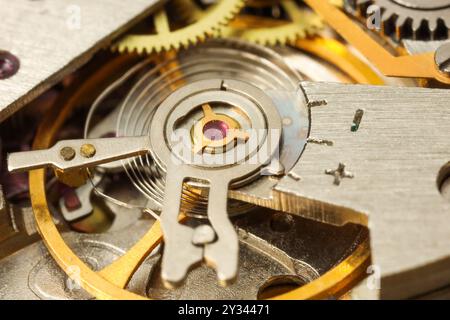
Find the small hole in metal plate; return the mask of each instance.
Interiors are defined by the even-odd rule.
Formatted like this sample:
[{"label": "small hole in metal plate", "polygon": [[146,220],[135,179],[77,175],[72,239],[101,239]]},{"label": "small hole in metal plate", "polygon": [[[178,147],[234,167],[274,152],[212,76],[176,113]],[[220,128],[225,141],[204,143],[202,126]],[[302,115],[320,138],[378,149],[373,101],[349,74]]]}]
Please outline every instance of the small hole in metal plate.
[{"label": "small hole in metal plate", "polygon": [[449,161],[441,168],[438,174],[437,181],[437,185],[438,189],[444,198],[450,201],[450,161]]},{"label": "small hole in metal plate", "polygon": [[19,69],[20,66],[20,62],[18,58],[9,52],[7,51],[0,50],[0,80],[6,79],[11,77],[16,74]]}]

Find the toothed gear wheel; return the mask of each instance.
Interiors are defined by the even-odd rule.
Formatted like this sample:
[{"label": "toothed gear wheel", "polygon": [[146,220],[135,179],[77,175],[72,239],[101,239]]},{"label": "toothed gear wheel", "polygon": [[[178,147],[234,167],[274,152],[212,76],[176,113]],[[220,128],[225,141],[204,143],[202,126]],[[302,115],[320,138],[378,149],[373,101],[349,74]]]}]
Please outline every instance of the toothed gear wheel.
[{"label": "toothed gear wheel", "polygon": [[404,39],[423,40],[441,40],[448,39],[450,35],[450,0],[346,0],[347,6],[353,9],[362,17],[367,17],[367,10],[369,6],[374,5],[379,6],[382,10],[381,16],[382,20],[382,32],[397,41]]},{"label": "toothed gear wheel", "polygon": [[[177,50],[197,43],[203,41],[207,38],[215,35],[234,18],[245,4],[245,0],[219,0],[214,4],[205,7],[198,5],[195,0],[171,0],[167,6],[152,16],[156,34],[131,34],[126,36],[113,46],[113,50],[117,50],[121,53],[129,53],[136,52],[140,54],[145,53],[150,54],[155,52],[158,53],[164,51]],[[176,11],[175,19],[187,22],[186,26],[172,30],[168,9]]]},{"label": "toothed gear wheel", "polygon": [[246,2],[246,6],[251,7],[266,7],[271,5],[275,5],[280,1],[278,0],[247,0]]},{"label": "toothed gear wheel", "polygon": [[299,39],[318,34],[323,28],[323,23],[317,15],[305,7],[301,7],[294,0],[279,0],[279,7],[285,12],[287,19],[273,19],[269,22],[267,18],[262,18],[245,15],[240,16],[228,26],[221,31],[221,37],[237,37],[244,40],[262,45],[274,46],[275,45],[282,45],[292,43]]}]

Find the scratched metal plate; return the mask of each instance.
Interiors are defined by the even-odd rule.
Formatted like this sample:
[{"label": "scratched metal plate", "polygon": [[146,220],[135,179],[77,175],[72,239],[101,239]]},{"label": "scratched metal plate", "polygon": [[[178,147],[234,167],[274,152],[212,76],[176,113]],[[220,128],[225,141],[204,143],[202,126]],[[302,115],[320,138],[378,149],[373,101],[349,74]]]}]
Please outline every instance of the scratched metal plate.
[{"label": "scratched metal plate", "polygon": [[[318,220],[339,224],[349,221],[359,224],[367,224],[370,230],[372,260],[381,278],[381,291],[377,294],[384,299],[398,299],[415,297],[450,285],[450,202],[440,193],[438,183],[440,173],[450,160],[450,115],[449,111],[450,91],[434,89],[358,86],[318,83],[303,83],[302,88],[311,106],[311,139],[332,141],[333,145],[322,143],[309,143],[293,171],[301,180],[296,181],[287,176],[282,178],[275,188],[285,210]],[[333,177],[325,173],[336,168],[341,161],[354,178],[342,177],[339,185],[333,183]],[[364,114],[358,131],[351,130],[355,110],[363,110]]]},{"label": "scratched metal plate", "polygon": [[0,0],[1,15],[0,34],[0,50],[5,50],[20,58],[20,69],[15,75],[8,79],[0,80],[0,123],[20,108],[84,63],[98,50],[106,46],[119,34],[124,31],[153,10],[164,0],[135,0],[131,1],[113,0],[98,0],[94,1],[86,0]]}]

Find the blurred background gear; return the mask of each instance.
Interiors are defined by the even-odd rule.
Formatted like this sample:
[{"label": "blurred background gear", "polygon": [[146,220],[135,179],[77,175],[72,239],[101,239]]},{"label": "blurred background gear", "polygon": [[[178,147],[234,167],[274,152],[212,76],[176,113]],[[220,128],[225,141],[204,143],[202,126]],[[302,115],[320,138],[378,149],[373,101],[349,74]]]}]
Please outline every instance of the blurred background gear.
[{"label": "blurred background gear", "polygon": [[[391,37],[397,41],[404,39],[425,40],[439,40],[448,39],[450,27],[450,0],[350,0],[346,0],[347,7],[352,8],[361,17],[367,18],[368,14],[367,9],[371,6],[377,6],[381,11],[382,32],[387,36]],[[371,10],[371,15],[375,12]]]},{"label": "blurred background gear", "polygon": [[[268,6],[267,2],[259,3],[256,9],[249,8],[236,17],[229,25],[221,30],[220,35],[223,37],[236,37],[248,41],[269,46],[291,44],[300,39],[316,35],[322,30],[324,26],[320,18],[307,7],[293,0],[280,0]],[[268,16],[267,12],[270,12]]]},{"label": "blurred background gear", "polygon": [[[203,5],[198,3],[194,0],[172,0],[162,9],[154,14],[150,20],[153,24],[146,23],[140,24],[137,30],[133,30],[116,44],[112,47],[122,53],[131,53],[136,52],[139,54],[145,53],[150,54],[154,52],[168,51],[173,49],[176,50],[187,47],[202,41],[220,31],[240,10],[244,5],[244,0],[220,0],[213,4],[209,5]],[[149,31],[153,29],[153,34]]]}]

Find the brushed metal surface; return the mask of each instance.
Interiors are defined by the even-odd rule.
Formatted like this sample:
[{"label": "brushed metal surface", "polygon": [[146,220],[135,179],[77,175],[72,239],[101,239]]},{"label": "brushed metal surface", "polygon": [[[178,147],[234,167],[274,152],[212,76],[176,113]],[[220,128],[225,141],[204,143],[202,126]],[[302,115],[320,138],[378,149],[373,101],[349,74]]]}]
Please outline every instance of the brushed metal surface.
[{"label": "brushed metal surface", "polygon": [[84,63],[98,50],[108,45],[112,39],[150,12],[162,1],[158,0],[136,0],[132,1],[110,0],[41,0],[37,1],[21,0],[0,0],[1,14],[0,35],[0,50],[6,50],[17,56],[20,61],[20,68],[17,74],[8,79],[0,80],[0,122],[5,119],[66,75],[79,67]]},{"label": "brushed metal surface", "polygon": [[[332,145],[308,143],[300,160],[291,172],[297,179],[288,174],[276,185],[274,195],[284,210],[321,221],[338,224],[349,222],[369,225],[373,262],[381,270],[381,298],[407,298],[437,289],[450,283],[450,202],[440,194],[437,181],[439,172],[450,159],[450,91],[416,88],[377,87],[334,84],[328,83],[302,83],[301,86],[311,110],[311,138],[333,141]],[[326,174],[326,170],[338,169],[339,163],[345,164],[345,169],[353,174],[353,178],[345,178],[336,186],[333,176]],[[357,132],[351,130],[355,112],[359,109],[365,111]]]}]

